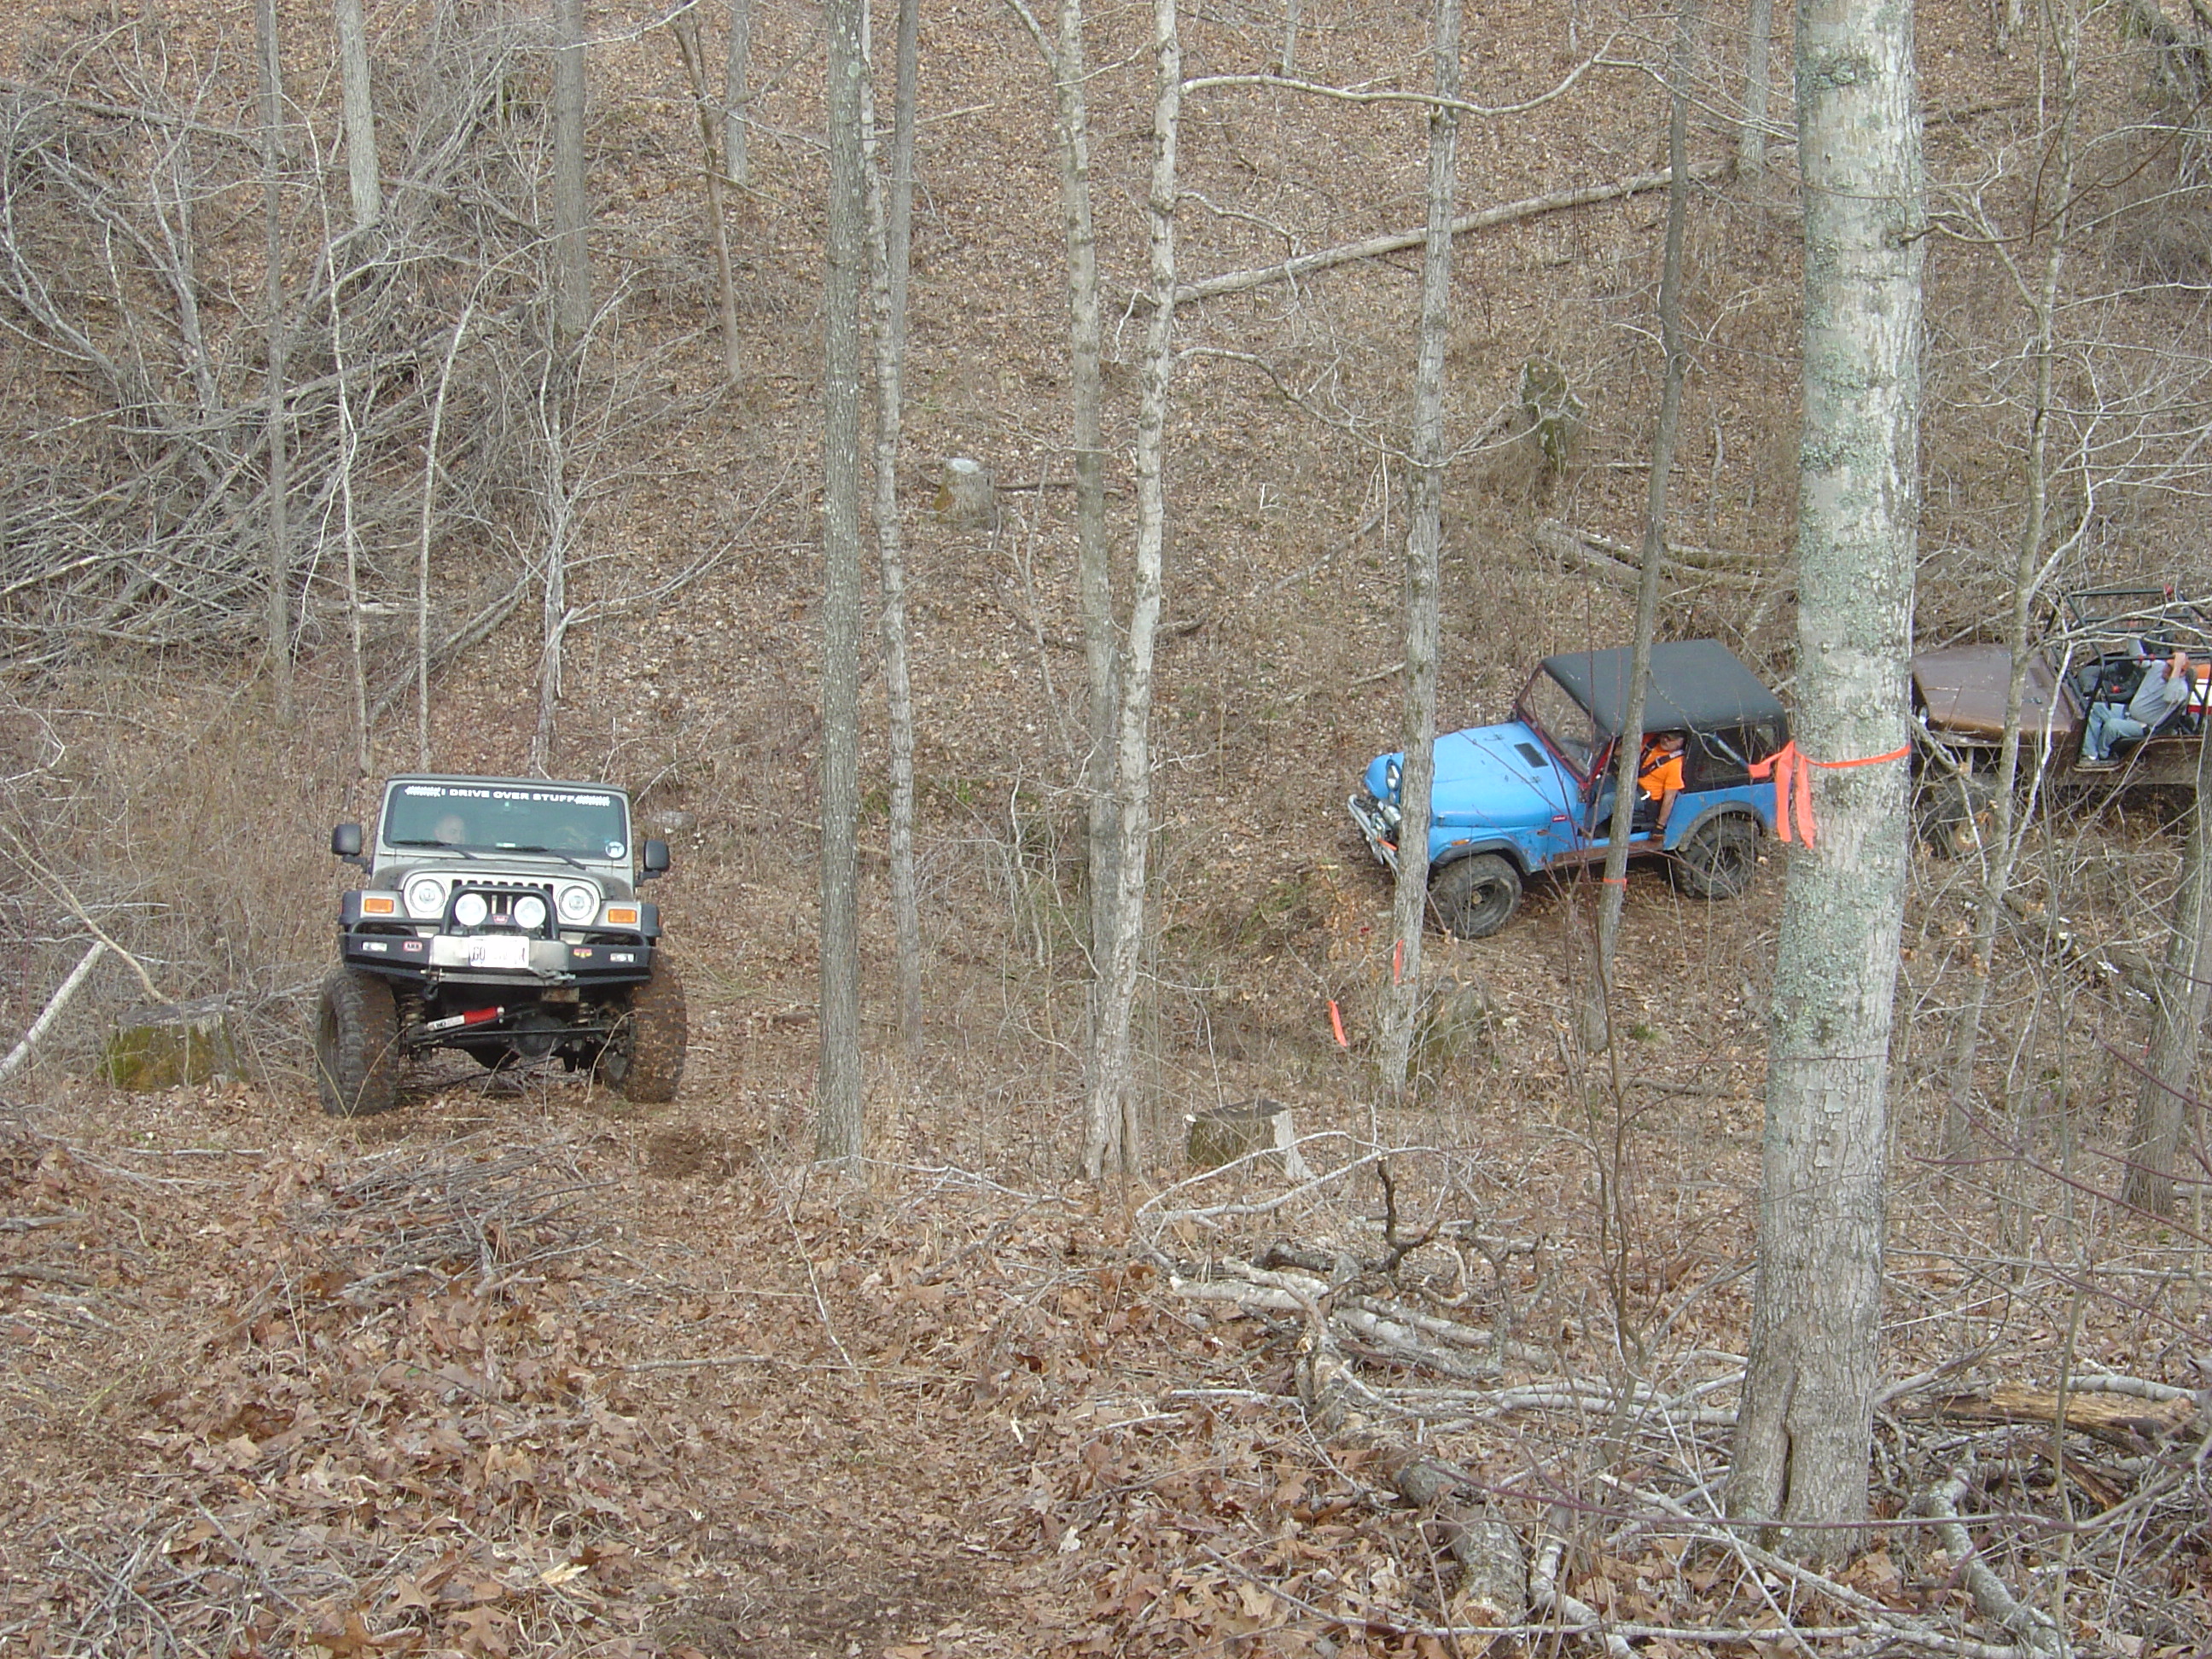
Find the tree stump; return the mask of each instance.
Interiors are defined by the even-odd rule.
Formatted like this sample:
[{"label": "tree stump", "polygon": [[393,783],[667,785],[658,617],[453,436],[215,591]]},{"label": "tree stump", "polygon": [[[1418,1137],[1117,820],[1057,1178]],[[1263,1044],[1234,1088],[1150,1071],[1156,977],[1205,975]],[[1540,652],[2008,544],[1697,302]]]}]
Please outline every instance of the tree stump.
[{"label": "tree stump", "polygon": [[100,1072],[108,1081],[128,1091],[150,1091],[206,1082],[219,1072],[238,1073],[238,1048],[231,1027],[228,1000],[219,996],[189,1003],[143,1008],[126,1015],[104,1044]]},{"label": "tree stump", "polygon": [[971,529],[988,528],[996,521],[995,488],[993,472],[982,463],[969,457],[953,457],[945,460],[939,489],[933,504],[939,518],[950,525]]},{"label": "tree stump", "polygon": [[1285,1175],[1296,1181],[1308,1178],[1311,1173],[1297,1151],[1289,1106],[1263,1097],[1252,1102],[1218,1108],[1188,1117],[1188,1154],[1194,1168],[1215,1169],[1258,1151],[1273,1149]]}]

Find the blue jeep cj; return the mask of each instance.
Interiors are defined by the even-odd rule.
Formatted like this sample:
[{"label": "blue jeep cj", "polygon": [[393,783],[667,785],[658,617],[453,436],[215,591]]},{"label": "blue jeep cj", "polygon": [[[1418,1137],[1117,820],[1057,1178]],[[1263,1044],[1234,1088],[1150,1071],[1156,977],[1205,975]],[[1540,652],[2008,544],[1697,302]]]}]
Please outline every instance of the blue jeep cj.
[{"label": "blue jeep cj", "polygon": [[[1431,904],[1445,930],[1466,939],[1498,932],[1516,908],[1525,877],[1603,860],[1614,801],[1613,758],[1625,722],[1631,653],[1621,648],[1553,655],[1538,665],[1505,722],[1436,738],[1430,845]],[[1789,741],[1788,717],[1780,702],[1728,647],[1713,640],[1654,644],[1644,720],[1646,737],[1676,732],[1685,738],[1684,786],[1662,831],[1639,822],[1632,837],[1631,855],[1667,855],[1680,886],[1699,898],[1734,897],[1747,886],[1756,862],[1758,837],[1773,830],[1774,787],[1749,771]],[[1376,858],[1395,870],[1401,823],[1401,753],[1376,757],[1347,807]]]}]

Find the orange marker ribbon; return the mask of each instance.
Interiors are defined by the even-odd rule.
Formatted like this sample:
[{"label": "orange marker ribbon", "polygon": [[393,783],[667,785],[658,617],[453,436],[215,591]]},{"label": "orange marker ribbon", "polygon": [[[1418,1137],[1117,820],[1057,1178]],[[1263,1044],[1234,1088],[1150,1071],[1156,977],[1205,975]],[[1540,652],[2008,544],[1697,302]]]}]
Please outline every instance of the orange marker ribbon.
[{"label": "orange marker ribbon", "polygon": [[1905,758],[1910,753],[1910,744],[1879,756],[1836,761],[1817,761],[1804,754],[1793,739],[1771,756],[1749,766],[1751,778],[1762,781],[1771,773],[1776,792],[1774,816],[1778,837],[1785,842],[1792,840],[1793,805],[1798,837],[1808,849],[1816,844],[1817,830],[1812,806],[1811,776],[1813,769],[1838,769],[1882,763]]},{"label": "orange marker ribbon", "polygon": [[1348,1051],[1348,1042],[1341,1018],[1338,1003],[1335,1000],[1330,1000],[1328,1006],[1335,1040],[1340,1048]]}]

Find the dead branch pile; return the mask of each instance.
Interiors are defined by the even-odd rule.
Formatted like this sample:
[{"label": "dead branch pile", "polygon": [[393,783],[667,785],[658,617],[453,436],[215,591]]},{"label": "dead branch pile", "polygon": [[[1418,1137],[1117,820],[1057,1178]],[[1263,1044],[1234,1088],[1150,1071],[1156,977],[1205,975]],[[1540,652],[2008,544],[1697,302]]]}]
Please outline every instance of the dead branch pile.
[{"label": "dead branch pile", "polygon": [[[2206,1626],[2150,1586],[2185,1583],[2203,1547],[2212,1419],[2206,1395],[2140,1377],[2087,1371],[2048,1389],[2006,1382],[1969,1389],[1951,1366],[1896,1384],[1885,1402],[1877,1513],[1896,1522],[1848,1573],[1816,1573],[1773,1553],[1720,1509],[1741,1358],[1705,1350],[1670,1357],[1622,1351],[1598,1367],[1515,1329],[1506,1275],[1483,1287],[1469,1272],[1468,1243],[1492,1260],[1546,1252],[1542,1240],[1488,1237],[1438,1214],[1418,1230],[1402,1224],[1387,1159],[1371,1154],[1293,1189],[1307,1197],[1365,1165],[1381,1178],[1385,1214],[1364,1244],[1298,1248],[1279,1238],[1250,1253],[1170,1254],[1164,1242],[1219,1223],[1229,1209],[1282,1211],[1280,1200],[1161,1212],[1152,1235],[1171,1304],[1267,1323],[1293,1356],[1283,1384],[1344,1468],[1359,1468],[1372,1501],[1430,1516],[1431,1593],[1346,1598],[1305,1575],[1247,1559],[1235,1573],[1273,1600],[1276,1617],[1307,1630],[1382,1623],[1418,1642],[1530,1644],[1573,1636],[1612,1656],[1682,1650],[1668,1644],[1786,1644],[1796,1652],[1887,1650],[2022,1659],[2073,1651],[2078,1632],[2053,1617],[2057,1605],[2090,1609],[2125,1652],[2184,1651]],[[1536,1450],[1577,1443],[1603,1448],[1581,1467]],[[2053,1540],[2063,1537],[2070,1598],[2051,1587]]]}]

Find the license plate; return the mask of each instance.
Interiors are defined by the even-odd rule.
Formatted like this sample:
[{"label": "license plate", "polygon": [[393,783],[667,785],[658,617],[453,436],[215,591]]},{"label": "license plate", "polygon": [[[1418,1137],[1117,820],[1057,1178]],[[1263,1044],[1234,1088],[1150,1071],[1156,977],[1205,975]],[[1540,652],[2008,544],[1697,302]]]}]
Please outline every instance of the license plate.
[{"label": "license plate", "polygon": [[433,961],[436,965],[500,970],[526,970],[530,965],[530,940],[520,936],[491,936],[475,937],[442,936],[434,942]]}]

